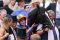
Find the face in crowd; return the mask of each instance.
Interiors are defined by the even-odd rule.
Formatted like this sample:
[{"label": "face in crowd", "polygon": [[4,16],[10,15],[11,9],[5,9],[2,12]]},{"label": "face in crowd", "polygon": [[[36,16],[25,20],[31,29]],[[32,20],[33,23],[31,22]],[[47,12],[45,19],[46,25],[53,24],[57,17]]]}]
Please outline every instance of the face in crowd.
[{"label": "face in crowd", "polygon": [[17,21],[13,21],[15,22],[12,22],[12,26],[15,30],[17,23]]},{"label": "face in crowd", "polygon": [[49,19],[53,19],[51,20],[55,19],[55,13],[53,12],[52,12],[47,15],[51,18]]},{"label": "face in crowd", "polygon": [[0,9],[0,18],[3,19],[7,14],[6,10],[2,9],[1,11]]},{"label": "face in crowd", "polygon": [[18,1],[18,6],[23,7],[24,7],[25,3],[23,0],[19,2]]},{"label": "face in crowd", "polygon": [[10,3],[13,7],[15,4],[16,0],[10,0]]},{"label": "face in crowd", "polygon": [[25,26],[26,24],[26,18],[21,18],[23,19],[20,19],[19,23],[21,24],[19,25]]}]

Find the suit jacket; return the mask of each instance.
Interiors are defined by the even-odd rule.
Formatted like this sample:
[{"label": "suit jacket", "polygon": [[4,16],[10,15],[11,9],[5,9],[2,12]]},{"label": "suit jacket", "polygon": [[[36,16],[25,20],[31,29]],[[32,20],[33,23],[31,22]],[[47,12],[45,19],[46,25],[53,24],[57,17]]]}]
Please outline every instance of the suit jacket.
[{"label": "suit jacket", "polygon": [[46,9],[49,10],[53,10],[56,14],[56,3],[51,3]]}]

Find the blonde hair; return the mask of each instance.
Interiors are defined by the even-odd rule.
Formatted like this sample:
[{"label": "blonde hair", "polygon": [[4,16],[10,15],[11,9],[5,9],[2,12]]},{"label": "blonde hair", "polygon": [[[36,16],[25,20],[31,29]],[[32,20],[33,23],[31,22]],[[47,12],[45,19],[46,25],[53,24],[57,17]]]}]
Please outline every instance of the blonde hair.
[{"label": "blonde hair", "polygon": [[8,28],[9,27],[8,23],[12,21],[12,18],[8,17],[10,16],[5,16],[7,17],[4,17],[3,22],[3,27]]}]

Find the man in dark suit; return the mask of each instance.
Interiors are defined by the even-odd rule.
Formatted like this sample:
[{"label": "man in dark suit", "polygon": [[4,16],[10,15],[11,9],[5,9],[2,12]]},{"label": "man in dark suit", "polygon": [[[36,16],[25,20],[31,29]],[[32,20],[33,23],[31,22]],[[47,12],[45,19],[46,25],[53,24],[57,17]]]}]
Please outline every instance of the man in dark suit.
[{"label": "man in dark suit", "polygon": [[[47,10],[53,10],[56,14],[55,13],[56,17],[56,26],[59,26],[60,26],[59,20],[60,22],[60,15],[59,17],[60,13],[60,10],[59,12],[60,6],[60,0],[56,0],[58,1],[55,3],[51,3],[47,8]],[[58,27],[58,28],[59,28],[60,27]]]},{"label": "man in dark suit", "polygon": [[47,10],[53,10],[56,14],[56,3],[51,3],[47,8]]},{"label": "man in dark suit", "polygon": [[58,1],[55,3],[51,3],[47,8],[47,10],[53,10],[55,13],[55,17],[56,15],[55,20],[56,26],[58,27],[59,31],[60,34],[60,0],[56,0]]}]

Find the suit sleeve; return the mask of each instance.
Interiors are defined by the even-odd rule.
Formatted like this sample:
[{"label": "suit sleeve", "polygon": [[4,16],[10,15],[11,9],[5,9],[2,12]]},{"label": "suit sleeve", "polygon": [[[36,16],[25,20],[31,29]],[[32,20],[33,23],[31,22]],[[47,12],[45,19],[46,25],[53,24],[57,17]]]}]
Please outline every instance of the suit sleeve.
[{"label": "suit sleeve", "polygon": [[51,8],[52,4],[50,4],[46,9],[46,11],[51,10]]}]

